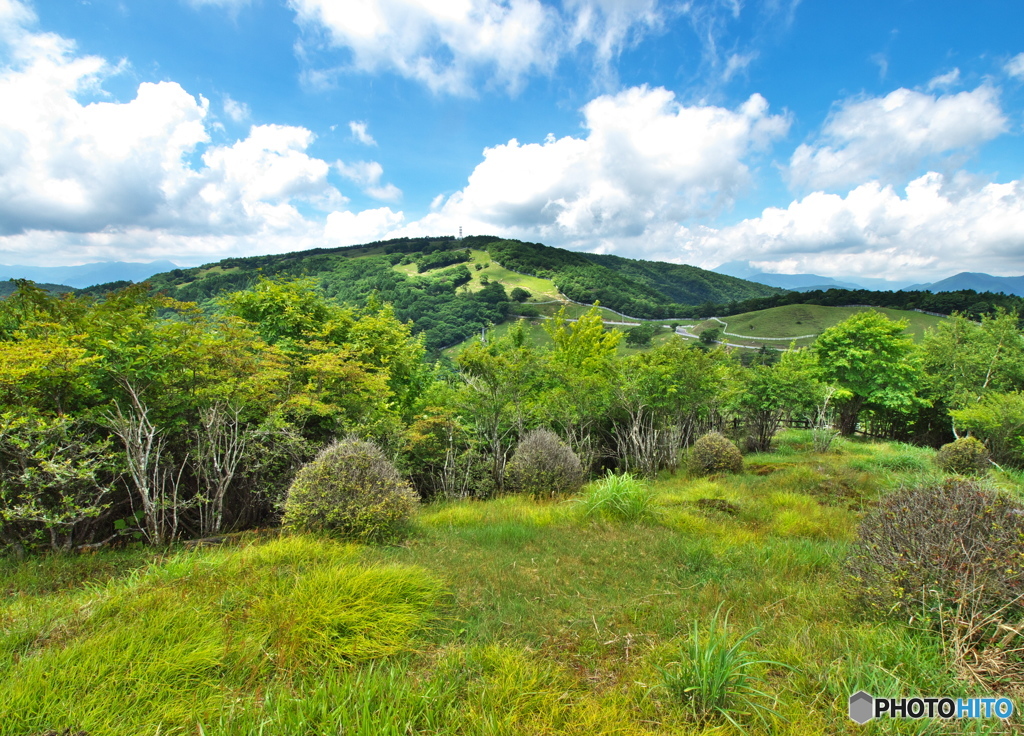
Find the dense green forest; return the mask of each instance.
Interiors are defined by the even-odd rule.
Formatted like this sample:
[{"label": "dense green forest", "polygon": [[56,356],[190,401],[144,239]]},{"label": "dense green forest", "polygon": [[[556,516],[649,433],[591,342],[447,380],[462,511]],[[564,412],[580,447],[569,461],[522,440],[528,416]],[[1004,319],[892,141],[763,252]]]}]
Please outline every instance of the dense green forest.
[{"label": "dense green forest", "polygon": [[[1024,345],[1013,313],[984,317],[979,325],[959,316],[943,321],[918,347],[902,332],[903,326],[875,312],[861,312],[822,333],[810,349],[762,353],[746,367],[730,353],[671,339],[646,352],[620,357],[616,347],[623,333],[606,330],[596,309],[574,323],[559,315],[545,323],[551,347],[531,347],[518,323],[500,339],[472,343],[451,362],[430,362],[424,345],[434,326],[417,333],[401,314],[437,298],[437,309],[453,308],[444,274],[466,264],[439,270],[414,292],[392,288],[395,278],[385,255],[336,263],[338,280],[276,277],[212,299],[205,310],[138,285],[100,297],[50,294],[25,283],[0,308],[0,453],[3,457],[0,531],[4,544],[68,549],[134,531],[155,542],[253,526],[274,518],[293,472],[333,438],[355,433],[384,448],[423,498],[491,495],[505,489],[505,467],[525,431],[550,427],[580,458],[589,473],[606,467],[649,475],[676,465],[679,450],[710,429],[724,429],[749,449],[767,449],[782,420],[937,445],[967,431],[985,439],[998,463],[1020,465],[1024,421]],[[467,310],[467,319],[498,319],[508,303],[501,285],[490,285],[453,307]],[[364,294],[362,308],[343,305]],[[404,302],[411,292],[422,302]]]}]

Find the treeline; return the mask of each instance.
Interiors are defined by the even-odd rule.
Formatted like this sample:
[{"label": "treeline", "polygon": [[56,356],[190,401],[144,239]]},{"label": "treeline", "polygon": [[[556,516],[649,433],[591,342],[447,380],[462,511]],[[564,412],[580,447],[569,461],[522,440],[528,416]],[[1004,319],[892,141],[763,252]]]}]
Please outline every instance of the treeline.
[{"label": "treeline", "polygon": [[726,316],[793,304],[808,304],[824,306],[838,306],[861,305],[907,310],[918,310],[945,315],[957,313],[977,319],[984,315],[994,315],[1001,311],[1024,312],[1024,298],[1008,294],[966,290],[933,293],[928,291],[886,291],[831,289],[802,292],[785,292],[770,296],[729,303],[725,305],[706,303],[695,309],[688,309],[684,317]]},{"label": "treeline", "polygon": [[[860,313],[823,333],[810,349],[794,350],[746,367],[723,349],[705,350],[676,337],[648,352],[618,358],[619,331],[606,331],[596,309],[574,323],[561,314],[546,323],[550,348],[531,347],[519,323],[503,339],[470,343],[453,362],[427,360],[423,337],[398,317],[400,307],[383,302],[387,257],[349,261],[364,272],[338,280],[372,292],[363,309],[342,306],[311,279],[267,279],[215,301],[208,310],[135,286],[101,298],[51,295],[24,282],[0,307],[0,546],[16,550],[44,547],[67,550],[133,536],[156,544],[275,522],[292,475],[324,446],[338,437],[357,436],[381,447],[424,498],[494,495],[504,491],[507,465],[521,437],[536,427],[551,429],[579,456],[590,473],[610,467],[649,475],[679,463],[680,450],[709,429],[724,430],[748,450],[766,450],[784,419],[804,422],[823,438],[859,430],[936,445],[968,430],[986,441],[998,462],[1024,466],[1024,345],[1014,313],[983,318],[979,325],[959,316],[945,321],[918,347],[903,334],[904,325],[873,312]],[[482,292],[507,305],[499,285]]]}]

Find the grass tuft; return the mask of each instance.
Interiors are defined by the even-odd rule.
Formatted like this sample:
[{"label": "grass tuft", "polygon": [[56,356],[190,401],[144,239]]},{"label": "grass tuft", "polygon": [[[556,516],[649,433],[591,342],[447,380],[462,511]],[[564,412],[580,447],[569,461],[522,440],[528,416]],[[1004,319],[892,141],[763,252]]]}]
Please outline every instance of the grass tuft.
[{"label": "grass tuft", "polygon": [[660,669],[663,685],[677,700],[686,706],[702,726],[724,720],[743,732],[743,721],[754,716],[768,729],[768,715],[779,717],[779,713],[765,703],[771,697],[757,687],[765,681],[751,671],[762,664],[787,668],[782,663],[766,660],[758,660],[743,646],[754,636],[760,632],[760,628],[752,628],[730,643],[728,610],[721,618],[721,603],[711,619],[706,632],[702,634],[697,623],[693,623],[690,638],[682,650],[680,660],[671,667]]},{"label": "grass tuft", "polygon": [[652,517],[654,509],[654,496],[649,486],[641,480],[628,473],[616,475],[609,471],[605,478],[591,485],[587,493],[580,503],[585,517],[628,522],[641,521]]}]

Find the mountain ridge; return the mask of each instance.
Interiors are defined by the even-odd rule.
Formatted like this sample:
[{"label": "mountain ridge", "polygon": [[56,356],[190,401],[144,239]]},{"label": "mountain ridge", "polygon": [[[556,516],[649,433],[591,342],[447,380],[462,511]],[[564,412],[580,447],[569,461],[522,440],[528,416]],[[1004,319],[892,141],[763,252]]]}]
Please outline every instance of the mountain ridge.
[{"label": "mountain ridge", "polygon": [[112,261],[90,263],[73,266],[40,266],[0,265],[0,280],[19,279],[27,279],[41,284],[46,283],[72,287],[78,289],[86,288],[107,283],[123,281],[141,282],[156,274],[179,268],[176,264],[168,260],[149,262],[134,262]]}]

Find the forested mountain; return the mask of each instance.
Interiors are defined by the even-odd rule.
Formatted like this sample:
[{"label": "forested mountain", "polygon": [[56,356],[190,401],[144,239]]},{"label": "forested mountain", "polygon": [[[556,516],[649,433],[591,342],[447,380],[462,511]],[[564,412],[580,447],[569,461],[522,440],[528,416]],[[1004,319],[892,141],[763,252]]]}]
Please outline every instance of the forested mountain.
[{"label": "forested mountain", "polygon": [[871,306],[907,310],[918,310],[945,315],[960,313],[974,318],[997,313],[1001,310],[1020,313],[1024,308],[1024,298],[1000,293],[980,292],[970,289],[933,293],[929,291],[877,291],[861,289],[839,289],[831,288],[827,290],[814,290],[802,292],[790,291],[763,298],[757,298],[730,304],[716,311],[717,316],[727,316],[793,304],[810,304],[824,306]]},{"label": "forested mountain", "polygon": [[[428,350],[434,351],[465,339],[485,326],[504,321],[513,304],[499,267],[545,280],[553,298],[559,292],[573,300],[590,304],[598,300],[605,306],[642,319],[680,316],[695,305],[714,305],[751,297],[776,295],[782,291],[693,267],[576,253],[543,245],[474,235],[460,240],[452,238],[404,238],[357,246],[230,259],[195,268],[175,269],[149,278],[152,289],[184,301],[204,303],[254,284],[262,277],[311,277],[317,279],[328,297],[361,306],[375,293],[379,300],[393,304],[398,318],[413,322],[416,333],[423,333]],[[95,286],[87,291],[97,294],[126,284],[118,283]]]},{"label": "forested mountain", "polygon": [[723,303],[778,294],[783,290],[686,265],[637,260],[608,255],[577,253],[538,244],[506,240],[488,244],[491,256],[508,268],[528,274],[552,279],[561,292],[574,301],[589,303],[599,300],[605,306],[636,317],[653,319],[683,316],[687,311],[679,307]]},{"label": "forested mountain", "polygon": [[[35,286],[47,292],[54,294],[68,293],[76,291],[74,288],[65,285],[50,283],[36,283]],[[18,279],[11,279],[6,281],[0,281],[0,299],[7,298],[18,290]]]},{"label": "forested mountain", "polygon": [[1019,296],[1024,296],[1024,276],[995,276],[984,273],[963,272],[934,283],[908,286],[905,290],[926,290],[938,293],[939,292],[960,291],[969,289],[982,292],[1002,293]]}]

